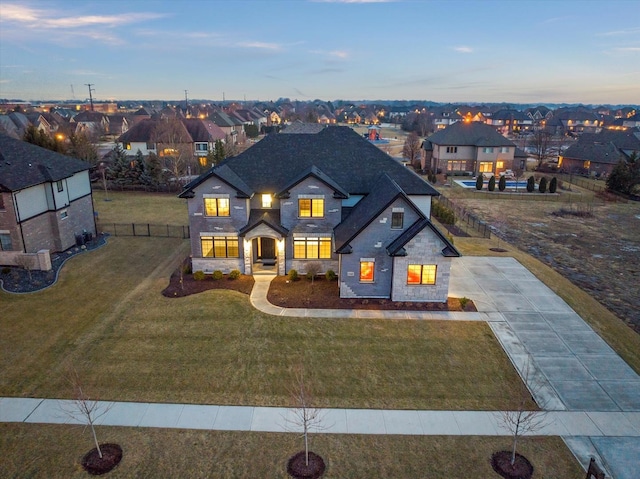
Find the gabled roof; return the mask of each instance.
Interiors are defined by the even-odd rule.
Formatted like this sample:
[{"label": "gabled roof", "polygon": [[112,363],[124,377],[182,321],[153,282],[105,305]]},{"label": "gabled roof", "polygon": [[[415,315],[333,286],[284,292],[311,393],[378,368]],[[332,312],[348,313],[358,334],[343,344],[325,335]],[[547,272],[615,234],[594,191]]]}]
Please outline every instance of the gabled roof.
[{"label": "gabled roof", "polygon": [[15,191],[39,184],[61,180],[72,176],[76,173],[90,168],[89,164],[83,161],[60,154],[23,141],[0,134],[0,189]]},{"label": "gabled roof", "polygon": [[584,142],[603,143],[611,142],[617,147],[623,150],[634,150],[640,152],[640,131],[636,128],[632,128],[624,131],[603,129],[600,133],[585,133],[579,138],[578,143]]},{"label": "gabled roof", "polygon": [[239,236],[244,236],[253,229],[263,224],[277,232],[283,236],[288,236],[288,230],[279,224],[279,217],[280,213],[278,209],[251,209],[248,224],[238,231]]},{"label": "gabled roof", "polygon": [[313,134],[318,133],[323,130],[326,126],[322,124],[318,123],[309,123],[295,122],[286,126],[281,132],[287,134],[299,134],[303,133],[308,134]]},{"label": "gabled roof", "polygon": [[214,111],[208,118],[219,127],[231,127],[236,126],[242,124],[241,120],[231,118],[230,116],[225,113],[221,111]]},{"label": "gabled roof", "polygon": [[249,198],[253,196],[254,191],[232,170],[225,164],[222,164],[208,170],[208,171],[196,178],[186,185],[178,197],[183,198],[192,198],[194,195],[194,189],[205,181],[213,176],[217,177],[236,190],[237,194],[237,197]]},{"label": "gabled roof", "polygon": [[578,142],[569,147],[562,156],[569,159],[586,160],[596,163],[612,164],[616,164],[621,161],[624,157],[618,148],[611,142],[606,143]]},{"label": "gabled roof", "polygon": [[458,122],[452,124],[445,128],[436,132],[426,139],[434,145],[461,146],[515,146],[515,144],[500,134],[492,127],[484,123],[476,122]]},{"label": "gabled roof", "polygon": [[367,141],[348,127],[327,126],[317,134],[273,134],[269,135],[236,157],[227,158],[222,164],[226,165],[255,192],[276,192],[283,191],[293,178],[300,176],[314,166],[349,194],[367,194],[371,191],[380,173],[387,173],[404,191],[407,195],[421,195],[438,196],[438,192],[416,174]]},{"label": "gabled roof", "polygon": [[118,138],[119,142],[127,143],[136,142],[147,142],[151,141],[157,122],[156,120],[146,119],[138,122],[130,128]]},{"label": "gabled roof", "polygon": [[367,226],[373,221],[392,203],[401,196],[410,205],[422,219],[425,215],[413,205],[397,183],[386,174],[382,173],[378,179],[371,193],[358,202],[349,215],[343,222],[336,226],[334,230],[336,251],[338,253],[348,253],[350,248],[349,243]]},{"label": "gabled roof", "polygon": [[445,246],[442,250],[442,254],[446,257],[457,257],[461,256],[460,254],[450,241],[433,225],[429,219],[423,218],[416,222],[385,248],[390,256],[406,256],[406,251],[403,247],[420,232],[426,228],[431,229],[443,242]]},{"label": "gabled roof", "polygon": [[291,180],[291,182],[285,185],[282,191],[277,193],[278,197],[289,197],[289,190],[307,178],[312,176],[318,179],[334,190],[334,198],[348,198],[349,194],[339,185],[314,165],[313,165]]},{"label": "gabled roof", "polygon": [[220,140],[225,139],[226,135],[219,127],[209,120],[195,119],[183,119],[181,120],[194,142],[213,142],[216,140]]}]

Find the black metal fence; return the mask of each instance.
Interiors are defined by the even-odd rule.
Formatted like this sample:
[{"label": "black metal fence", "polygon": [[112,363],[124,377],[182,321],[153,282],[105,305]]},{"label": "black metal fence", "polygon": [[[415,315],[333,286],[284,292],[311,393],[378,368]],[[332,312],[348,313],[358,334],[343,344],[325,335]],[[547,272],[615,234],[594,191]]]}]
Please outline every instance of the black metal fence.
[{"label": "black metal fence", "polygon": [[454,211],[457,224],[453,225],[442,224],[450,233],[455,234],[455,228],[465,227],[468,229],[474,230],[478,235],[484,238],[491,238],[491,230],[488,224],[473,214],[460,207],[444,196],[440,196],[434,199],[434,201],[439,201],[444,206]]},{"label": "black metal fence", "polygon": [[181,225],[160,225],[144,223],[98,223],[97,226],[99,232],[107,233],[113,236],[135,236],[158,237],[169,237],[186,239],[190,237],[190,231],[189,226]]}]

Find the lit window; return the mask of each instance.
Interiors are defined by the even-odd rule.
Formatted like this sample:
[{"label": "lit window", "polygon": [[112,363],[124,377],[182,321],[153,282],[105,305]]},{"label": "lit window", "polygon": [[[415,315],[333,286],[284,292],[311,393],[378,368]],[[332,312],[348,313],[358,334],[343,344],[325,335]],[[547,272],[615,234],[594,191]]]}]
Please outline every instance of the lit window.
[{"label": "lit window", "polygon": [[238,237],[222,237],[202,236],[201,241],[202,257],[229,258],[235,258],[239,257]]},{"label": "lit window", "polygon": [[205,196],[204,200],[205,216],[230,216],[229,198],[206,198]]},{"label": "lit window", "polygon": [[417,265],[408,265],[407,274],[407,284],[412,285],[436,285],[436,273],[437,269],[436,265]]},{"label": "lit window", "polygon": [[123,143],[123,149],[127,150],[131,150],[131,144],[129,143]]},{"label": "lit window", "polygon": [[294,240],[294,259],[330,259],[332,252],[332,242],[331,237],[296,237]]},{"label": "lit window", "polygon": [[324,198],[299,198],[299,217],[303,218],[314,217],[324,217]]},{"label": "lit window", "polygon": [[489,173],[493,171],[493,162],[480,162],[479,169],[480,172],[483,173]]},{"label": "lit window", "polygon": [[496,163],[496,167],[497,169],[501,169],[504,168],[504,162],[502,161],[497,161]]},{"label": "lit window", "polygon": [[360,261],[360,282],[374,282],[374,273],[375,261]]},{"label": "lit window", "polygon": [[56,182],[57,190],[58,192],[62,192],[64,189],[63,181],[61,180],[60,180]]},{"label": "lit window", "polygon": [[395,229],[399,229],[403,228],[403,221],[404,213],[401,211],[394,211],[392,213],[391,228]]},{"label": "lit window", "polygon": [[271,208],[272,204],[272,198],[270,194],[262,194],[262,207],[265,208]]}]

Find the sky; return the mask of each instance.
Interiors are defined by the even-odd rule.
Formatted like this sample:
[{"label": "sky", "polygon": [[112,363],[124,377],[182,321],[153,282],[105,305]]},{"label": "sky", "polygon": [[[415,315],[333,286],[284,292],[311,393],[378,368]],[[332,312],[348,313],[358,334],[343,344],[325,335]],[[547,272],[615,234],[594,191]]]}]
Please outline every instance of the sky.
[{"label": "sky", "polygon": [[441,102],[573,103],[596,104],[640,104],[640,0],[507,0],[503,1],[349,0],[183,0],[179,1],[113,0],[105,1],[45,0],[0,0],[0,98],[29,100],[83,100],[89,97],[88,84],[92,84],[94,100],[182,100],[187,89],[188,99],[274,101],[281,97],[296,100],[428,100]]}]

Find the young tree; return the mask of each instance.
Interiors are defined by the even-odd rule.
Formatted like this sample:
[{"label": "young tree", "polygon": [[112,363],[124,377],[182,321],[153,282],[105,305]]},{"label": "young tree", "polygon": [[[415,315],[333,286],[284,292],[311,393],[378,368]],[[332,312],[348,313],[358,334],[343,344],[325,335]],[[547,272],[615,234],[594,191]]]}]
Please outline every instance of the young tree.
[{"label": "young tree", "polygon": [[[512,437],[511,458],[511,465],[515,464],[517,445],[518,441],[522,435],[534,433],[542,429],[546,424],[546,411],[542,410],[528,410],[527,405],[531,399],[532,395],[536,396],[543,385],[538,381],[534,380],[530,367],[530,361],[528,358],[524,366],[522,381],[518,399],[518,404],[516,410],[506,411],[501,411],[498,415],[498,420],[501,426],[511,433]],[[538,405],[544,409],[544,404]],[[527,384],[531,390],[530,393]]]},{"label": "young tree", "polygon": [[73,399],[71,403],[64,411],[69,417],[75,421],[82,422],[85,426],[90,428],[99,457],[103,457],[102,453],[95,429],[95,425],[98,419],[103,416],[109,411],[110,407],[103,404],[96,400],[90,398],[86,392],[79,375],[75,368],[70,368],[68,375],[68,380],[73,392]]},{"label": "young tree", "polygon": [[542,177],[540,180],[538,189],[540,193],[545,193],[547,189],[547,181],[546,177]]},{"label": "young tree", "polygon": [[475,186],[478,191],[482,190],[484,179],[482,173],[479,173],[476,179],[476,184]]},{"label": "young tree", "polygon": [[167,118],[158,123],[152,137],[154,143],[158,144],[159,151],[161,151],[164,159],[174,178],[177,180],[185,175],[188,167],[193,158],[193,153],[191,150],[191,139],[186,129],[180,120],[176,118]]},{"label": "young tree", "polygon": [[412,166],[416,167],[416,163],[419,163],[420,157],[420,140],[416,132],[411,132],[406,138],[403,147],[402,153],[404,158],[408,159]]},{"label": "young tree", "polygon": [[553,194],[554,193],[556,192],[557,188],[557,179],[556,177],[552,177],[549,184],[549,193]]},{"label": "young tree", "polygon": [[304,442],[305,464],[309,466],[309,434],[311,430],[323,430],[323,415],[322,410],[312,406],[313,400],[312,392],[309,386],[305,381],[304,368],[300,365],[295,371],[294,381],[290,393],[292,400],[296,407],[292,412],[292,417],[286,420],[293,425],[293,429],[297,432],[302,431],[302,435]]},{"label": "young tree", "polygon": [[315,277],[319,274],[322,268],[322,266],[320,262],[311,262],[306,265],[306,272],[307,278],[311,280],[312,287],[313,285]]},{"label": "young tree", "polygon": [[116,183],[120,185],[128,184],[130,165],[130,161],[125,151],[120,144],[116,144],[112,150],[112,165],[108,172],[108,178]]},{"label": "young tree", "polygon": [[496,181],[495,179],[495,175],[492,175],[488,183],[488,191],[493,192],[495,189],[495,185]]},{"label": "young tree", "polygon": [[215,143],[214,148],[214,159],[213,163],[215,167],[216,166],[222,162],[226,157],[226,153],[225,144],[221,141],[223,140],[218,139]]},{"label": "young tree", "polygon": [[541,129],[534,132],[528,143],[533,155],[538,161],[538,169],[544,161],[556,155],[552,143],[552,137],[551,132]]},{"label": "young tree", "polygon": [[146,170],[150,181],[152,185],[158,185],[162,180],[162,168],[159,157],[155,153],[151,152],[146,159]]}]

